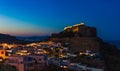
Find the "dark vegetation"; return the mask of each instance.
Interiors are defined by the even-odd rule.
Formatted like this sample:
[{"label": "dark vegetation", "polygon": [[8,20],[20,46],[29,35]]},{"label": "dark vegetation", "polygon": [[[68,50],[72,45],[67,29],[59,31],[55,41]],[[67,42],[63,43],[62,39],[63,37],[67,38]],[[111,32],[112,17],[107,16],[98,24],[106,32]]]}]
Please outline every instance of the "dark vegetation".
[{"label": "dark vegetation", "polygon": [[1,63],[0,61],[0,71],[17,71],[17,68],[14,66],[4,64],[5,60],[4,59]]},{"label": "dark vegetation", "polygon": [[120,50],[117,49],[116,46],[111,45],[107,43],[102,43],[101,46],[100,51],[101,55],[101,59],[104,60],[105,66],[105,71],[120,71]]},{"label": "dark vegetation", "polygon": [[59,67],[55,65],[52,64],[50,65],[47,67],[46,67],[42,70],[40,71],[73,71],[75,70],[66,69]]}]

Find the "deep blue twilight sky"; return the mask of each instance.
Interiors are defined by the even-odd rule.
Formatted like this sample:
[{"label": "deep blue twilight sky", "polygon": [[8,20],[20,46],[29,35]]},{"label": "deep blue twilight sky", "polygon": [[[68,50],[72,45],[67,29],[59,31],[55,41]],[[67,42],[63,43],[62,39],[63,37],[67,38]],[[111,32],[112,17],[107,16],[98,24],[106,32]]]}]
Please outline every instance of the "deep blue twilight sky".
[{"label": "deep blue twilight sky", "polygon": [[93,26],[97,28],[99,36],[106,40],[116,40],[120,39],[120,0],[0,0],[0,33],[9,34],[17,36],[36,36],[45,35],[49,35],[54,32],[58,32],[62,31],[65,26],[67,26],[77,24],[81,22],[85,22],[87,26]]}]

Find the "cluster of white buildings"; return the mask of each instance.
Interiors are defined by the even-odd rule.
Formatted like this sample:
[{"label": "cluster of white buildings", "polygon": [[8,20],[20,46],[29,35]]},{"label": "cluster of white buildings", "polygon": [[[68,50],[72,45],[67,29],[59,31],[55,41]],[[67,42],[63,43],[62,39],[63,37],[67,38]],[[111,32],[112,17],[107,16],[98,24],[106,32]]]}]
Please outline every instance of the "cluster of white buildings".
[{"label": "cluster of white buildings", "polygon": [[5,60],[4,64],[5,64],[9,65],[14,66],[16,67],[18,71],[39,71],[46,67],[47,65],[48,67],[48,59],[47,59],[48,57],[45,53],[44,49],[40,48],[45,46],[43,45],[46,45],[46,43],[44,44],[42,43],[43,46],[42,46],[38,43],[34,44],[33,43],[28,45],[23,45],[15,47],[14,46],[10,47],[9,48],[9,44],[6,44],[0,47],[0,60],[1,62],[4,58]]},{"label": "cluster of white buildings", "polygon": [[26,56],[14,55],[15,56],[10,56],[6,57],[5,65],[6,64],[8,64],[16,67],[18,71],[35,71],[40,70],[46,66],[48,65],[47,59],[46,56],[42,55],[30,55]]},{"label": "cluster of white buildings", "polygon": [[[41,43],[34,43],[26,45],[18,46],[14,48],[15,47],[7,48],[7,46],[3,48],[5,49],[0,49],[0,57],[3,57],[1,58],[6,59],[5,64],[8,64],[16,67],[18,71],[37,71],[41,70],[47,66],[49,66],[49,64],[53,64],[62,68],[67,68],[77,71],[87,70],[96,71],[103,71],[103,69],[99,69],[85,66],[86,65],[82,65],[78,63],[71,63],[69,59],[61,59],[64,58],[73,57],[77,57],[77,55],[71,53],[61,54],[60,53],[60,58],[51,57],[48,55],[50,52],[43,49],[48,49],[49,51],[49,49],[53,50],[57,47],[61,47],[56,49],[59,49],[61,53],[65,50],[66,51],[68,51],[68,48],[63,47],[60,43],[48,42],[43,42]],[[87,54],[90,52],[88,51],[85,53],[80,53],[80,55],[83,54]]]},{"label": "cluster of white buildings", "polygon": [[68,60],[60,59],[52,58],[48,60],[49,64],[53,64],[59,67],[66,69],[70,69],[76,71],[105,71],[102,69],[91,67],[86,66],[88,65],[83,65],[80,63],[72,63]]}]

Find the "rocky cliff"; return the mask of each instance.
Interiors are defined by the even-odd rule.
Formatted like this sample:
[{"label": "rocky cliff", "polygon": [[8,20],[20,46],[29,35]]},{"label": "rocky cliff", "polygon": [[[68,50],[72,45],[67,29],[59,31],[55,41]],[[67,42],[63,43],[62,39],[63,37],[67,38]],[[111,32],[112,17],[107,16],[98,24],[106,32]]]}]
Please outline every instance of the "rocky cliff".
[{"label": "rocky cliff", "polygon": [[97,33],[96,35],[97,31],[96,33],[96,28],[87,26],[85,25],[78,25],[76,27],[76,25],[70,28],[65,28],[65,30],[57,34],[52,34],[51,40],[54,41],[66,43],[68,43],[71,45],[69,46],[72,51],[74,52],[87,51],[85,50],[99,51],[100,45],[100,43],[101,39],[97,37]]},{"label": "rocky cliff", "polygon": [[95,52],[99,52],[100,53],[100,57],[102,61],[103,60],[105,67],[104,65],[105,71],[120,71],[120,50],[117,49],[116,46],[110,45],[109,43],[105,43],[102,39],[97,36],[96,28],[83,25],[79,25],[75,26],[73,29],[73,27],[69,27],[65,28],[65,30],[57,34],[52,34],[51,38],[49,39],[56,42],[60,42],[64,44],[63,45],[66,43],[69,43],[68,47],[70,48],[71,52],[76,53],[83,52],[87,50],[90,50]]}]

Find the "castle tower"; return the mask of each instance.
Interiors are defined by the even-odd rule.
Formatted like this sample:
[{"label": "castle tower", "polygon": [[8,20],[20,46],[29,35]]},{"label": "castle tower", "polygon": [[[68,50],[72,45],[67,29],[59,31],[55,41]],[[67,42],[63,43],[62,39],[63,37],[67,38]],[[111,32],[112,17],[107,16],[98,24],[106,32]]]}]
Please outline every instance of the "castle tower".
[{"label": "castle tower", "polygon": [[74,32],[79,32],[81,30],[79,29],[85,26],[86,25],[82,22],[79,24],[77,24],[73,25],[72,30]]}]

